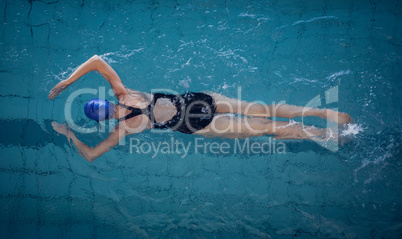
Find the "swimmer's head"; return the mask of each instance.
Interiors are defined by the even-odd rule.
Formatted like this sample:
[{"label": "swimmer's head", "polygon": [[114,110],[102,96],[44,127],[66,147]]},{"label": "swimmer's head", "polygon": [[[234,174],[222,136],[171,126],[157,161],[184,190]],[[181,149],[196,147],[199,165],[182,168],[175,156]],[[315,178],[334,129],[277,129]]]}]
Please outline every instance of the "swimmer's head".
[{"label": "swimmer's head", "polygon": [[106,120],[112,118],[114,111],[114,104],[111,103],[105,100],[104,100],[96,98],[87,102],[84,107],[85,115],[89,118],[93,120],[98,121]]}]

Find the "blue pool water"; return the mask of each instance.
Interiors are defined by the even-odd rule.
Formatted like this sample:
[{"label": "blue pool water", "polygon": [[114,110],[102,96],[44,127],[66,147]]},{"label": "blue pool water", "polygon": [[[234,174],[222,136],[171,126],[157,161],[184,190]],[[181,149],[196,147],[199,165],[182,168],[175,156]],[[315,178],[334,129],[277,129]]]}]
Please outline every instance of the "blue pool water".
[{"label": "blue pool water", "polygon": [[[402,5],[400,1],[363,0],[359,1],[146,1],[23,1],[1,0],[0,5],[0,181],[0,238],[295,238],[400,238],[402,234],[401,107]],[[185,158],[180,152],[169,154],[131,154],[129,145],[119,145],[92,163],[88,163],[68,143],[65,137],[58,136],[49,124],[53,121],[66,122],[64,111],[66,99],[79,89],[105,87],[107,93],[110,88],[99,74],[89,73],[52,101],[47,100],[48,91],[94,54],[100,55],[117,71],[127,87],[142,91],[164,88],[180,91],[213,91],[235,98],[240,86],[242,98],[249,101],[260,100],[269,103],[283,100],[290,104],[305,105],[317,95],[324,99],[326,91],[334,87],[339,89],[338,101],[327,105],[324,100],[320,101],[324,107],[334,107],[351,114],[355,122],[347,134],[350,141],[336,151],[329,150],[311,141],[277,141],[285,144],[287,153],[250,153],[224,154],[191,150]],[[174,139],[184,143],[193,142],[195,137],[174,132],[160,133],[144,132],[131,138],[139,142],[160,143]],[[95,125],[87,120],[82,110],[83,104],[92,96],[87,94],[76,98],[72,113],[73,120],[80,126],[91,127]],[[77,133],[77,137],[93,147],[108,135],[99,132],[89,134]],[[226,142],[233,147],[233,140],[205,139],[207,143]],[[308,119],[308,123],[325,126],[325,120]],[[266,142],[270,137],[259,137],[252,142]]]}]

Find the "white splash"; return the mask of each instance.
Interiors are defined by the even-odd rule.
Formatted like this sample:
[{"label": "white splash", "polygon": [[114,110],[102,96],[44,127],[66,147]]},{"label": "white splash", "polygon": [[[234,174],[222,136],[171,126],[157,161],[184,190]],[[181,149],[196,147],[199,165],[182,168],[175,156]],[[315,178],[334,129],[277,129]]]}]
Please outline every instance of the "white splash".
[{"label": "white splash", "polygon": [[337,17],[333,16],[324,16],[320,17],[316,17],[306,20],[302,20],[294,22],[292,25],[293,26],[303,23],[308,23],[320,20],[331,19],[337,19]]},{"label": "white splash", "polygon": [[289,123],[287,125],[275,127],[278,129],[281,128],[285,128],[296,125],[301,124],[300,122],[296,122],[295,120],[291,119],[289,119]]},{"label": "white splash", "polygon": [[121,62],[122,61],[117,61],[113,58],[129,59],[128,58],[137,53],[142,51],[145,48],[134,49],[132,50],[128,49],[124,46],[122,46],[120,51],[105,53],[101,55],[100,55],[106,62],[110,64],[115,63]]},{"label": "white splash", "polygon": [[53,74],[54,77],[60,81],[65,80],[78,68],[78,66],[74,68],[72,67],[66,68],[68,69],[62,72],[57,74]]},{"label": "white splash", "polygon": [[344,70],[337,72],[330,75],[326,77],[327,80],[331,80],[340,76],[349,74],[352,72],[349,70]]},{"label": "white splash", "polygon": [[247,12],[246,13],[242,13],[237,16],[242,17],[248,17],[253,19],[257,19],[257,20],[266,22],[267,21],[271,19],[263,14],[251,14]]},{"label": "white splash", "polygon": [[361,132],[365,131],[364,130],[362,126],[358,124],[347,124],[347,128],[341,131],[343,132],[339,135],[342,136],[354,136],[360,133]]},{"label": "white splash", "polygon": [[190,66],[190,61],[192,60],[191,56],[188,61],[184,64],[183,63],[181,67],[184,68],[186,66]]},{"label": "white splash", "polygon": [[226,90],[230,88],[234,88],[236,85],[235,83],[229,84],[225,81],[224,80],[223,85],[219,85],[218,89],[220,90],[223,89],[221,90]]},{"label": "white splash", "polygon": [[181,80],[179,81],[179,85],[183,87],[188,89],[189,88],[190,88],[191,79],[188,75],[186,80]]},{"label": "white splash", "polygon": [[227,82],[224,82],[224,85],[222,87],[223,90],[225,90],[230,87],[225,83]]}]

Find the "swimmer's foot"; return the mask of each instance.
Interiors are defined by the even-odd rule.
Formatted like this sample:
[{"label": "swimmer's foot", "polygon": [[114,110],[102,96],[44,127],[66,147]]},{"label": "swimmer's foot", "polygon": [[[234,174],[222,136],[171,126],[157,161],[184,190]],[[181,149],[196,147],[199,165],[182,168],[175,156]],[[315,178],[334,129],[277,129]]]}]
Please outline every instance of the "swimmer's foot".
[{"label": "swimmer's foot", "polygon": [[352,120],[351,116],[349,114],[345,113],[338,112],[330,109],[325,109],[324,111],[323,109],[323,114],[321,117],[321,118],[325,118],[330,121],[333,122],[338,123],[336,124],[342,125],[350,123]]}]

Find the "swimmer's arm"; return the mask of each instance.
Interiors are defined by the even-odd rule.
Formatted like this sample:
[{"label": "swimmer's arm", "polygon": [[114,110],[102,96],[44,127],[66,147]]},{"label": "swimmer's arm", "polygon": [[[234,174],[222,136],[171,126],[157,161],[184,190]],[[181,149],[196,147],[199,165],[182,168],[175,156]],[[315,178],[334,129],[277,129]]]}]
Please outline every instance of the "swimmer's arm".
[{"label": "swimmer's arm", "polygon": [[79,152],[87,161],[92,162],[106,152],[107,152],[112,148],[123,138],[128,135],[132,134],[139,133],[147,129],[151,129],[147,121],[138,121],[138,124],[134,125],[126,131],[127,125],[124,126],[118,125],[114,128],[113,132],[110,133],[108,138],[100,143],[94,147],[90,147],[85,144],[78,139],[72,131],[68,130],[67,138],[72,140],[74,145],[76,146]]},{"label": "swimmer's arm", "polygon": [[124,96],[129,95],[128,94],[120,78],[113,68],[108,64],[98,55],[95,55],[92,57],[76,69],[68,79],[60,82],[50,91],[49,95],[49,99],[53,99],[65,89],[84,75],[92,71],[97,71],[108,81],[112,88],[116,97],[119,99]]},{"label": "swimmer's arm", "polygon": [[101,143],[94,147],[90,147],[78,139],[72,131],[68,132],[67,138],[71,139],[74,145],[75,145],[79,152],[81,156],[85,158],[88,162],[92,162],[103,154],[107,152],[117,144],[120,140],[126,136],[126,131],[118,128],[117,126],[115,130],[115,131],[111,133],[107,139],[101,142]]}]

